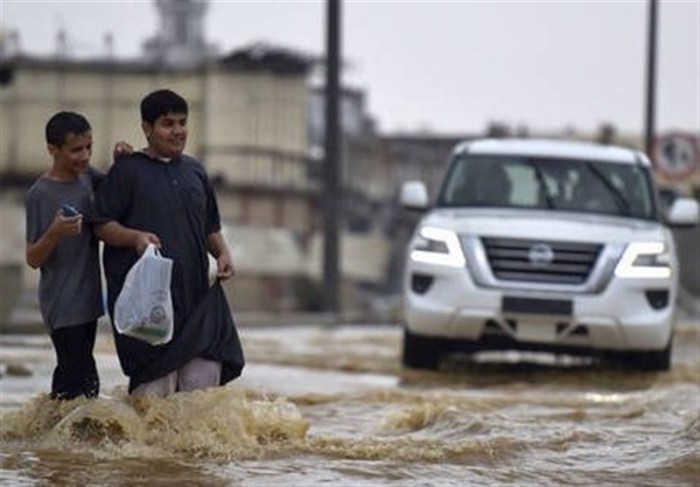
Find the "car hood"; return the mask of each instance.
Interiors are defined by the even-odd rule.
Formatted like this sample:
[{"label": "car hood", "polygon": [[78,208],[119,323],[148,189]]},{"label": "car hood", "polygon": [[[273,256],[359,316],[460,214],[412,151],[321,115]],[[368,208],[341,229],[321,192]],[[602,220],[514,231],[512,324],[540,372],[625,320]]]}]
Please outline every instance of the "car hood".
[{"label": "car hood", "polygon": [[531,210],[451,208],[432,210],[422,221],[422,225],[434,226],[451,229],[462,235],[469,235],[508,238],[518,238],[599,243],[626,243],[632,241],[663,241],[668,240],[670,233],[661,223],[620,217],[567,212]]}]

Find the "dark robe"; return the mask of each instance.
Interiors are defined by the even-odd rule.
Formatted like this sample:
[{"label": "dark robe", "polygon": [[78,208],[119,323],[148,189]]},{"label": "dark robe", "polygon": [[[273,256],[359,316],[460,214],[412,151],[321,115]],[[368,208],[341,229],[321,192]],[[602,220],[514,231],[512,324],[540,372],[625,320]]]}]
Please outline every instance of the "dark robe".
[{"label": "dark robe", "polygon": [[[218,207],[212,187],[202,166],[196,160],[184,155],[165,163],[139,152],[121,159],[113,165],[97,191],[95,204],[98,217],[102,220],[112,220],[130,228],[152,232],[159,237],[163,256],[173,259],[171,290],[172,295],[175,327],[172,342],[158,346],[153,346],[136,339],[115,333],[116,344],[122,370],[130,378],[129,391],[140,385],[158,379],[183,366],[193,358],[198,357],[223,362],[221,385],[239,376],[244,364],[241,347],[225,296],[219,283],[209,290],[207,237],[221,229]],[[112,317],[115,302],[128,271],[138,258],[134,248],[105,246],[103,260],[108,291],[108,309]]]}]

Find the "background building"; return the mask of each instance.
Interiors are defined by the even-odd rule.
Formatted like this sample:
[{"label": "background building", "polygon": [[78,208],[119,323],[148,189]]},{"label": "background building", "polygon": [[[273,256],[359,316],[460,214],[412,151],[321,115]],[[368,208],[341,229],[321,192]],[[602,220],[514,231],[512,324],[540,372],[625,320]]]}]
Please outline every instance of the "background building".
[{"label": "background building", "polygon": [[[183,95],[190,105],[188,152],[203,162],[217,189],[225,233],[233,249],[239,274],[226,286],[236,309],[263,310],[318,309],[321,305],[322,219],[320,198],[323,159],[312,151],[317,141],[310,133],[313,106],[314,92],[308,80],[316,62],[310,55],[259,42],[220,55],[204,39],[202,27],[207,1],[156,1],[161,18],[159,33],[145,43],[142,58],[125,60],[105,56],[94,59],[73,59],[66,49],[57,49],[57,55],[49,57],[25,56],[12,47],[12,35],[0,38],[0,185],[2,189],[3,261],[22,265],[24,241],[22,201],[25,189],[49,164],[43,133],[45,122],[57,110],[74,110],[86,115],[94,129],[93,166],[106,171],[112,162],[112,146],[122,139],[139,148],[146,144],[140,127],[139,104],[142,97],[155,89],[167,87]],[[346,237],[342,249],[343,296],[347,307],[367,307],[364,289],[379,286],[385,280],[384,269],[390,246],[380,233],[372,231],[369,221],[386,185],[371,171],[378,154],[372,131],[349,130],[345,162],[347,175],[354,175],[360,167],[364,180],[356,178],[349,190],[349,224],[341,226],[347,231],[362,230]],[[22,266],[25,281],[32,296],[38,273]],[[377,191],[372,204],[363,193],[369,176]],[[358,111],[349,121],[368,119],[363,103],[354,103]],[[362,101],[363,93],[353,91],[349,101]],[[354,158],[360,146],[365,157]]]},{"label": "background building", "polygon": [[[149,92],[166,86],[186,96],[190,106],[188,151],[204,164],[216,187],[227,240],[232,246],[238,274],[225,285],[236,310],[319,310],[322,304],[322,193],[324,122],[324,88],[313,82],[315,72],[323,66],[317,56],[266,43],[254,43],[223,54],[205,39],[203,25],[209,2],[202,0],[158,0],[159,32],[144,42],[142,56],[135,59],[114,59],[108,36],[103,56],[89,59],[73,59],[64,33],[57,34],[55,55],[46,58],[23,55],[16,35],[9,31],[0,32],[0,263],[4,273],[24,282],[27,296],[34,297],[37,273],[24,265],[23,197],[27,187],[49,164],[43,133],[45,122],[56,110],[74,110],[86,114],[94,129],[93,165],[105,171],[110,167],[114,142],[124,140],[139,148],[145,144],[140,126],[139,101]],[[368,114],[366,92],[346,86],[341,89],[342,170],[342,212],[340,251],[343,308],[371,315],[382,298],[399,295],[405,246],[419,216],[397,207],[400,183],[417,178],[426,182],[431,196],[435,195],[449,155],[456,142],[479,136],[530,136],[527,127],[512,128],[497,122],[487,126],[483,134],[379,133],[374,119]],[[664,154],[678,154],[694,172],[680,181],[664,170],[658,178],[677,192],[698,187],[698,137],[682,137],[664,145]],[[567,128],[548,136],[587,139],[639,147],[642,139],[622,139],[611,125],[602,124],[600,134],[578,134]],[[678,240],[694,263],[697,259],[697,235],[686,232]],[[19,299],[10,293],[23,287],[2,282],[2,302],[14,304]],[[697,273],[690,273],[689,289],[698,290]],[[677,167],[670,155],[665,169]],[[678,145],[692,150],[671,150]]]}]

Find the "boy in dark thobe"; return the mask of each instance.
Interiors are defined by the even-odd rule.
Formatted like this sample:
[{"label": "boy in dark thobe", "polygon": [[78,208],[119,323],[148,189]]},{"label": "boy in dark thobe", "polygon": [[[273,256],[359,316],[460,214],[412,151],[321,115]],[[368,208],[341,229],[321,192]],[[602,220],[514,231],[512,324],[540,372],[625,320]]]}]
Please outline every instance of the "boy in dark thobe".
[{"label": "boy in dark thobe", "polygon": [[[217,282],[215,297],[211,297],[208,279],[208,253],[217,260],[217,278],[223,281],[235,274],[230,252],[223,238],[217,202],[206,172],[199,162],[183,153],[187,139],[188,102],[171,90],[158,90],[144,97],[141,104],[142,128],[148,143],[145,149],[125,157],[110,169],[96,197],[96,206],[100,217],[110,222],[98,227],[98,235],[105,240],[104,264],[108,290],[108,302],[111,313],[128,271],[148,244],[155,243],[165,257],[173,259],[171,290],[175,321],[174,339],[166,345],[152,346],[128,336],[114,334],[123,371],[130,377],[129,391],[135,396],[151,395],[164,396],[177,391],[187,391],[221,385],[238,376],[242,368],[242,354],[225,299]],[[221,319],[201,318],[201,304],[206,300],[213,302],[205,312],[211,314],[218,311]]]}]

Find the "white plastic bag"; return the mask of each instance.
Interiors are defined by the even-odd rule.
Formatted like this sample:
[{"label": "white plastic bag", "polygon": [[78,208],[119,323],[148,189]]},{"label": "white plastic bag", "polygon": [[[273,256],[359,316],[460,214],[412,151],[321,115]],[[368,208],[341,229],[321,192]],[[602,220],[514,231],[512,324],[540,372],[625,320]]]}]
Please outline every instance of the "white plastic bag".
[{"label": "white plastic bag", "polygon": [[128,272],[122,289],[116,300],[114,311],[114,323],[118,332],[147,342],[153,345],[165,344],[172,339],[173,329],[173,311],[170,287],[173,261],[162,256],[153,244],[149,244],[143,254]]}]

